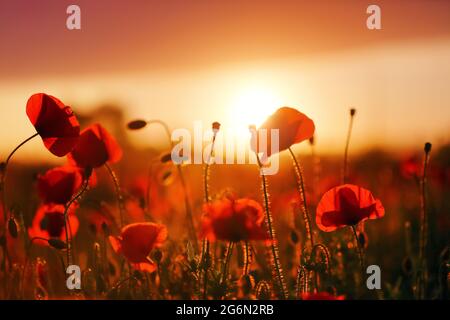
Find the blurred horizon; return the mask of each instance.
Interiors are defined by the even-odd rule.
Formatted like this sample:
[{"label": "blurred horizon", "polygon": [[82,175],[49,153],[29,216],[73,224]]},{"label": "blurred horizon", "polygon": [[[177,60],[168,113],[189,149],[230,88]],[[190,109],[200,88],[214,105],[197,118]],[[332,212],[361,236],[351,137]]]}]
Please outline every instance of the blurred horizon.
[{"label": "blurred horizon", "polygon": [[[89,115],[103,105],[115,105],[123,111],[123,126],[130,120],[137,118],[165,120],[171,128],[192,128],[193,121],[201,121],[206,129],[214,121],[222,122],[223,128],[245,128],[250,124],[259,124],[277,108],[286,105],[295,107],[312,118],[316,124],[317,152],[324,154],[339,154],[343,152],[348,123],[348,109],[357,108],[350,151],[355,154],[378,148],[395,153],[421,151],[424,142],[429,141],[438,147],[449,143],[450,94],[448,87],[450,76],[450,1],[377,1],[382,13],[382,30],[368,30],[365,25],[369,1],[319,1],[312,3],[305,1],[243,1],[239,2],[207,1],[134,1],[132,5],[124,1],[76,1],[81,9],[82,30],[68,31],[65,27],[67,1],[17,1],[0,2],[0,118],[4,120],[0,129],[2,158],[24,139],[34,133],[25,113],[26,102],[31,93],[42,92],[57,96],[81,115]],[[162,148],[167,144],[160,128],[126,134],[135,146]],[[16,155],[22,161],[46,160],[53,161],[37,139]]]}]

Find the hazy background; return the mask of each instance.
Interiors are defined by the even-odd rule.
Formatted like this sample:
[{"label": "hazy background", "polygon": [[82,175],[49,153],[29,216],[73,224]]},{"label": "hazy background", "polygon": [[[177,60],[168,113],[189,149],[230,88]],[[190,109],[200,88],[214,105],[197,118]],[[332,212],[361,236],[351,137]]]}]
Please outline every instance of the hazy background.
[{"label": "hazy background", "polygon": [[[295,106],[314,119],[317,129],[318,151],[324,153],[342,152],[348,120],[348,109],[355,106],[358,110],[352,143],[352,152],[364,151],[377,146],[390,151],[419,150],[428,139],[438,146],[449,143],[450,105],[450,1],[299,1],[257,1],[175,0],[156,1],[82,0],[71,1],[55,0],[0,0],[0,153],[5,154],[34,131],[25,114],[25,105],[29,96],[36,92],[45,92],[59,97],[79,114],[88,114],[101,105],[110,104],[123,107],[124,121],[137,117],[164,119],[172,127],[192,127],[193,121],[201,119],[207,127],[213,121],[220,121],[224,128],[237,127],[245,128],[250,123],[258,124],[280,105]],[[47,159],[51,157],[37,139],[16,155],[23,160]],[[366,8],[371,4],[378,4],[382,11],[382,30],[367,30],[366,25]],[[74,3],[81,7],[82,30],[66,30],[66,7]],[[134,144],[158,146],[164,143],[155,131],[129,135]]]}]

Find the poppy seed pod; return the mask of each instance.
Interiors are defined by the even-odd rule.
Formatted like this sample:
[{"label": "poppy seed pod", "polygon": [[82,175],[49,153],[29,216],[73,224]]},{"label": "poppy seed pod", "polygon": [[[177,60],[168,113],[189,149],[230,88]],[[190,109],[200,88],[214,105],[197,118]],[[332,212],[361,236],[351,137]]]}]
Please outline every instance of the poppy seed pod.
[{"label": "poppy seed pod", "polygon": [[427,142],[426,144],[425,142],[424,150],[427,154],[428,153],[431,151],[432,145],[431,143]]},{"label": "poppy seed pod", "polygon": [[218,122],[213,122],[212,125],[212,129],[216,134],[220,129],[221,124]]},{"label": "poppy seed pod", "polygon": [[138,130],[143,128],[147,125],[147,121],[139,119],[137,120],[135,120],[128,123],[127,127],[131,130]]},{"label": "poppy seed pod", "polygon": [[353,116],[356,114],[356,109],[355,108],[351,108],[350,111],[350,115]]}]

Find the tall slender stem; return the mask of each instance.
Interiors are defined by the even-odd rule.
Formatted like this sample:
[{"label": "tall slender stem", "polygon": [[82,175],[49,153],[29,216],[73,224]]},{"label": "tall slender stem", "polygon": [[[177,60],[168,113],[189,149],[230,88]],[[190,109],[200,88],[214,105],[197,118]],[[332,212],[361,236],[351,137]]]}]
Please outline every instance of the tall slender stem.
[{"label": "tall slender stem", "polygon": [[[186,181],[182,169],[181,164],[177,164],[176,166],[183,192],[186,215],[188,226],[189,238],[190,236],[192,243],[193,241],[194,248],[197,253],[199,252],[199,246],[197,240],[196,231],[191,207],[188,194]],[[158,119],[148,120],[147,123],[149,125],[154,124],[158,124],[162,126],[166,134],[169,141],[171,147],[173,148],[174,144],[171,136],[171,132],[168,126],[164,121]]]},{"label": "tall slender stem", "polygon": [[250,245],[248,240],[247,239],[244,243],[244,262],[243,271],[243,275],[248,275],[251,261],[251,254]]},{"label": "tall slender stem", "polygon": [[425,294],[426,288],[425,288],[427,280],[427,254],[428,232],[427,206],[426,197],[427,175],[427,170],[428,166],[431,147],[431,143],[426,143],[424,149],[425,153],[424,157],[423,166],[422,176],[420,182],[420,206],[421,210],[420,217],[420,237],[419,260],[419,269],[421,273],[420,279],[422,279],[418,285],[419,292],[418,294],[418,298],[422,298]]},{"label": "tall slender stem", "polygon": [[[70,240],[69,237],[69,231],[70,225],[68,217],[68,213],[70,208],[72,204],[80,198],[87,189],[89,184],[89,178],[86,178],[82,187],[78,192],[77,194],[73,196],[71,200],[69,201],[65,207],[64,214],[64,226],[66,238],[66,243],[67,249],[66,251],[67,265],[71,265],[71,260],[70,260],[72,248],[72,235],[70,230]],[[74,261],[74,256],[72,256],[72,261]]]},{"label": "tall slender stem", "polygon": [[363,281],[365,274],[365,269],[364,254],[364,250],[362,247],[358,238],[356,227],[357,226],[352,225],[351,228],[353,233],[354,239],[356,242],[356,248],[358,253],[359,261],[361,272],[361,281]]},{"label": "tall slender stem", "polygon": [[350,108],[350,120],[347,135],[344,154],[343,174],[343,178],[342,179],[344,185],[347,181],[348,177],[348,153],[351,136],[354,116],[356,112],[356,110],[352,108],[351,110]]},{"label": "tall slender stem", "polygon": [[2,193],[2,204],[4,213],[4,217],[5,227],[6,228],[7,223],[6,196],[5,185],[7,173],[7,168],[9,163],[11,159],[18,149],[22,147],[25,144],[40,134],[36,133],[26,139],[17,146],[8,156],[6,160],[2,165],[1,171],[0,190]]},{"label": "tall slender stem", "polygon": [[299,193],[300,197],[301,204],[301,208],[305,225],[307,240],[309,240],[312,249],[314,246],[314,242],[311,225],[311,221],[306,201],[306,195],[305,191],[304,180],[301,167],[300,166],[291,148],[288,148],[289,151],[294,164],[294,166],[297,178],[296,180],[297,184],[297,189]]},{"label": "tall slender stem", "polygon": [[119,212],[120,218],[120,227],[122,228],[124,224],[124,215],[125,209],[123,197],[118,177],[108,163],[105,163],[105,167],[109,173],[111,177],[115,187],[116,195],[118,203]]},{"label": "tall slender stem", "polygon": [[[274,229],[272,225],[272,218],[268,190],[268,185],[266,176],[261,172],[261,176],[263,193],[264,200],[264,204],[266,216],[266,223],[269,235],[270,241],[270,246],[273,262],[273,266],[274,272],[278,282],[279,292],[281,299],[288,299],[288,293],[284,278],[282,271],[278,250],[277,241]],[[261,171],[262,167],[262,164],[257,154],[256,158]]]},{"label": "tall slender stem", "polygon": [[228,275],[228,269],[230,262],[234,245],[234,242],[230,241],[227,247],[226,253],[225,255],[225,259],[223,264],[222,275],[221,283],[225,283],[226,280]]}]

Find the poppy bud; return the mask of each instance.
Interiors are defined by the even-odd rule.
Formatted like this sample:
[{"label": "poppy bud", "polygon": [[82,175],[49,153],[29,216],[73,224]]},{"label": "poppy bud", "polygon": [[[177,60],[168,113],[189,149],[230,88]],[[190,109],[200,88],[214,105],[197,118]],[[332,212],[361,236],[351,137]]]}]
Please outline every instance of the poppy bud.
[{"label": "poppy bud", "polygon": [[163,154],[160,159],[161,162],[164,163],[170,162],[172,160],[170,151],[169,153]]},{"label": "poppy bud", "polygon": [[63,241],[57,238],[51,238],[47,240],[50,246],[51,246],[56,249],[61,250],[66,249],[67,247],[66,243]]},{"label": "poppy bud", "polygon": [[351,108],[350,111],[350,115],[353,117],[356,113],[356,109],[355,108]]},{"label": "poppy bud", "polygon": [[368,242],[368,237],[366,233],[364,232],[360,232],[358,235],[358,240],[361,246],[361,247],[366,248],[367,248]]},{"label": "poppy bud", "polygon": [[431,151],[432,145],[432,144],[428,142],[426,143],[425,144],[424,149],[425,153],[429,153]]},{"label": "poppy bud", "polygon": [[131,130],[136,130],[144,128],[147,124],[147,121],[139,119],[137,120],[135,120],[128,123],[127,127]]},{"label": "poppy bud", "polygon": [[12,217],[11,216],[8,222],[8,230],[10,234],[13,238],[17,238],[18,236],[18,229],[17,224],[14,218]]},{"label": "poppy bud", "polygon": [[256,298],[259,300],[266,300],[270,299],[271,294],[271,290],[269,285],[266,281],[262,280],[256,285]]},{"label": "poppy bud", "polygon": [[220,129],[221,124],[218,122],[213,122],[212,125],[212,129],[216,134]]}]

